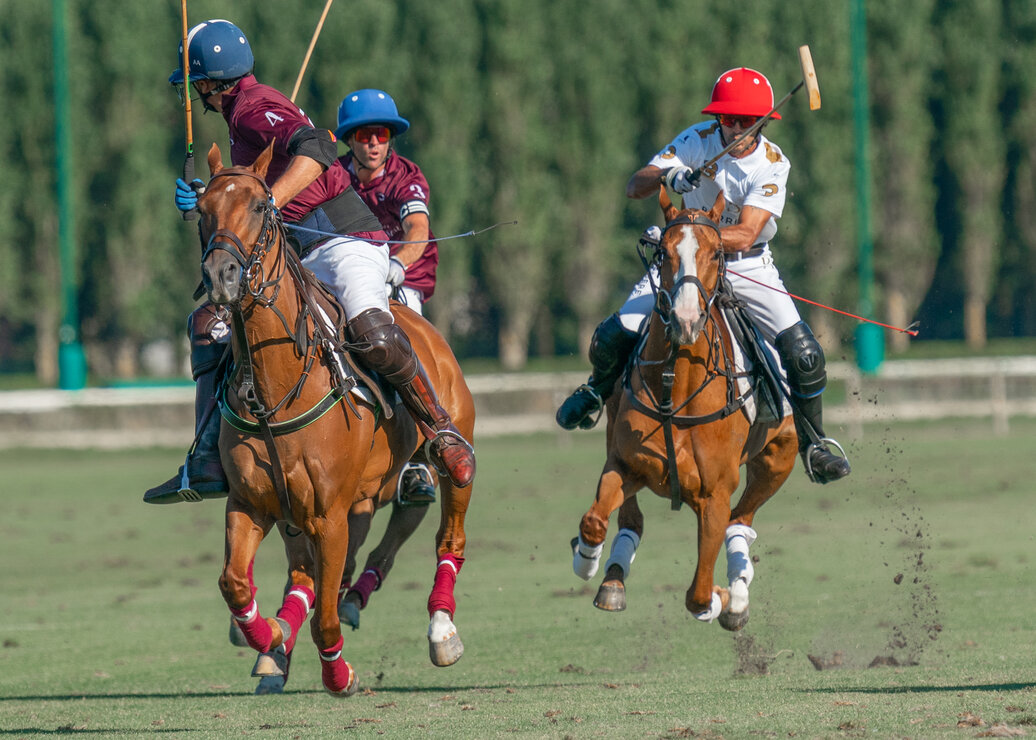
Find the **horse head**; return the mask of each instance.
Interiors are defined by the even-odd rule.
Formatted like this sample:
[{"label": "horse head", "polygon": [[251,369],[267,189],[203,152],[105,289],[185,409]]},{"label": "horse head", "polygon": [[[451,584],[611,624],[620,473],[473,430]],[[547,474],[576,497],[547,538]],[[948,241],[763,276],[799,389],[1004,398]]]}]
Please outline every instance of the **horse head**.
[{"label": "horse head", "polygon": [[669,339],[677,344],[694,344],[705,324],[719,278],[722,255],[718,220],[725,206],[724,196],[721,191],[709,212],[697,209],[679,209],[672,204],[666,189],[662,186],[659,197],[659,203],[666,222],[656,255],[659,264],[660,286],[657,294],[658,304],[656,308],[666,325]]},{"label": "horse head", "polygon": [[197,204],[201,215],[199,230],[203,246],[202,267],[203,284],[213,305],[225,305],[239,303],[248,291],[256,298],[263,287],[264,260],[277,242],[279,219],[265,178],[273,153],[272,144],[249,166],[223,167],[219,147],[213,144],[208,153],[210,180]]}]

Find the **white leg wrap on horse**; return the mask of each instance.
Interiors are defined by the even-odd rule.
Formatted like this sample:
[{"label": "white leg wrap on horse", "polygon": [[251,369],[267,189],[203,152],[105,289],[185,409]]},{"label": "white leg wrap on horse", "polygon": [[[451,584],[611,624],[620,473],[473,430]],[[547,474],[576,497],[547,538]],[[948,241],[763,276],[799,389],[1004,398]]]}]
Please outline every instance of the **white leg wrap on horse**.
[{"label": "white leg wrap on horse", "polygon": [[722,610],[722,601],[719,593],[713,593],[710,607],[708,610],[698,613],[691,613],[696,620],[707,623],[710,623],[719,616]]},{"label": "white leg wrap on horse", "polygon": [[629,576],[630,567],[633,561],[640,542],[640,537],[635,531],[628,529],[621,529],[613,540],[609,558],[605,566],[606,573],[613,564],[622,567],[624,580]]},{"label": "white leg wrap on horse", "polygon": [[756,532],[750,527],[740,524],[728,526],[726,532],[727,569],[728,583],[733,584],[739,579],[744,579],[746,585],[750,585],[754,575],[754,569],[749,552],[749,548],[757,538]]},{"label": "white leg wrap on horse", "polygon": [[429,626],[428,635],[429,640],[438,643],[446,640],[457,632],[456,627],[446,612],[442,610],[437,610],[431,617]]},{"label": "white leg wrap on horse", "polygon": [[590,546],[585,543],[580,535],[577,543],[573,550],[573,569],[575,574],[584,580],[588,580],[594,576],[598,569],[600,556],[603,551],[603,542],[596,546]]}]

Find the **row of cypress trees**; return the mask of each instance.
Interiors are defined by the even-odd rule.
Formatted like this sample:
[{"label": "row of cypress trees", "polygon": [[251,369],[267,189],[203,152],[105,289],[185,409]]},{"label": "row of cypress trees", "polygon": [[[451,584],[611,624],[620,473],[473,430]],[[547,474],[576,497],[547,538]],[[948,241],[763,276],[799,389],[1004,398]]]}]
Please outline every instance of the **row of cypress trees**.
[{"label": "row of cypress trees", "polygon": [[[438,291],[426,311],[463,357],[498,357],[506,368],[522,368],[529,355],[567,354],[584,349],[597,322],[617,307],[641,270],[633,249],[638,232],[659,218],[656,204],[624,198],[627,177],[680,130],[697,120],[719,72],[742,64],[765,72],[779,97],[799,80],[797,46],[810,44],[823,94],[822,110],[809,113],[804,96],[792,100],[767,132],[792,159],[791,194],[774,248],[791,292],[855,312],[858,283],[849,11],[846,4],[811,0],[726,8],[696,0],[599,0],[591,5],[541,0],[341,0],[330,9],[297,99],[318,125],[334,128],[337,104],[349,90],[373,86],[389,91],[413,126],[395,146],[422,166],[432,185],[433,229],[442,236],[516,220],[477,237],[443,241]],[[920,317],[923,338],[964,338],[979,348],[988,336],[1032,335],[1036,318],[1028,287],[1036,270],[1033,131],[1036,127],[1036,5],[1026,0],[870,0],[866,5],[877,317],[900,326]],[[135,376],[143,347],[157,338],[183,343],[183,325],[198,276],[195,227],[183,223],[171,203],[172,180],[179,174],[184,152],[183,111],[165,80],[177,62],[181,4],[176,0],[66,0],[68,17],[79,316],[92,371],[99,376]],[[44,383],[53,380],[59,318],[51,3],[0,2],[4,171],[0,189],[0,371],[33,369]],[[189,21],[226,17],[245,29],[256,53],[258,78],[290,94],[324,1],[188,0]],[[802,311],[829,349],[847,343],[855,322],[805,305]],[[225,123],[195,106],[194,135],[200,164],[211,141],[228,151]]]}]

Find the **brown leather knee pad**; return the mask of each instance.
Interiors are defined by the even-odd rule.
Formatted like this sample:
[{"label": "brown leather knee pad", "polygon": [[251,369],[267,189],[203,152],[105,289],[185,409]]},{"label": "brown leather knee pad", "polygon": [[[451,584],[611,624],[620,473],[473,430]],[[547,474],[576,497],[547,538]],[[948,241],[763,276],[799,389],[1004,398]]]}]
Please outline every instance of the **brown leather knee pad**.
[{"label": "brown leather knee pad", "polygon": [[213,304],[206,302],[196,309],[188,318],[187,326],[191,347],[191,363],[193,379],[197,380],[199,376],[216,368],[228,344],[230,328],[226,321],[225,315]]},{"label": "brown leather knee pad", "polygon": [[348,322],[347,329],[358,357],[367,367],[383,376],[391,384],[396,387],[410,383],[418,372],[418,362],[412,347],[403,329],[394,323],[390,313],[374,308],[363,312]]}]

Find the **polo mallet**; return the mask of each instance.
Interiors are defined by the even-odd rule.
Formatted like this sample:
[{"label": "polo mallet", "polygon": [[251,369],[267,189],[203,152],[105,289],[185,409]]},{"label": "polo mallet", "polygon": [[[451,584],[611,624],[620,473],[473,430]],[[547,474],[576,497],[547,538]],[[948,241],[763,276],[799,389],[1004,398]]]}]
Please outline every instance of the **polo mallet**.
[{"label": "polo mallet", "polygon": [[298,92],[306,69],[325,20],[333,0],[327,0],[323,11],[315,30],[305,56],[291,95],[290,100],[294,103]]},{"label": "polo mallet", "polygon": [[[182,30],[182,44],[183,86],[186,126],[186,154],[183,169],[183,181],[189,184],[194,180],[194,163],[191,101],[189,77],[187,0],[181,0]],[[191,221],[197,219],[198,213],[197,208],[182,212],[183,221]]]},{"label": "polo mallet", "polygon": [[809,107],[812,112],[821,108],[821,99],[819,87],[813,62],[808,45],[802,45],[798,50],[802,78],[771,110],[738,136],[718,154],[693,172],[690,179],[694,180],[699,178],[703,170],[712,166],[721,158],[739,145],[744,140],[756,134],[789,99],[800,89],[805,86],[809,95]]}]

